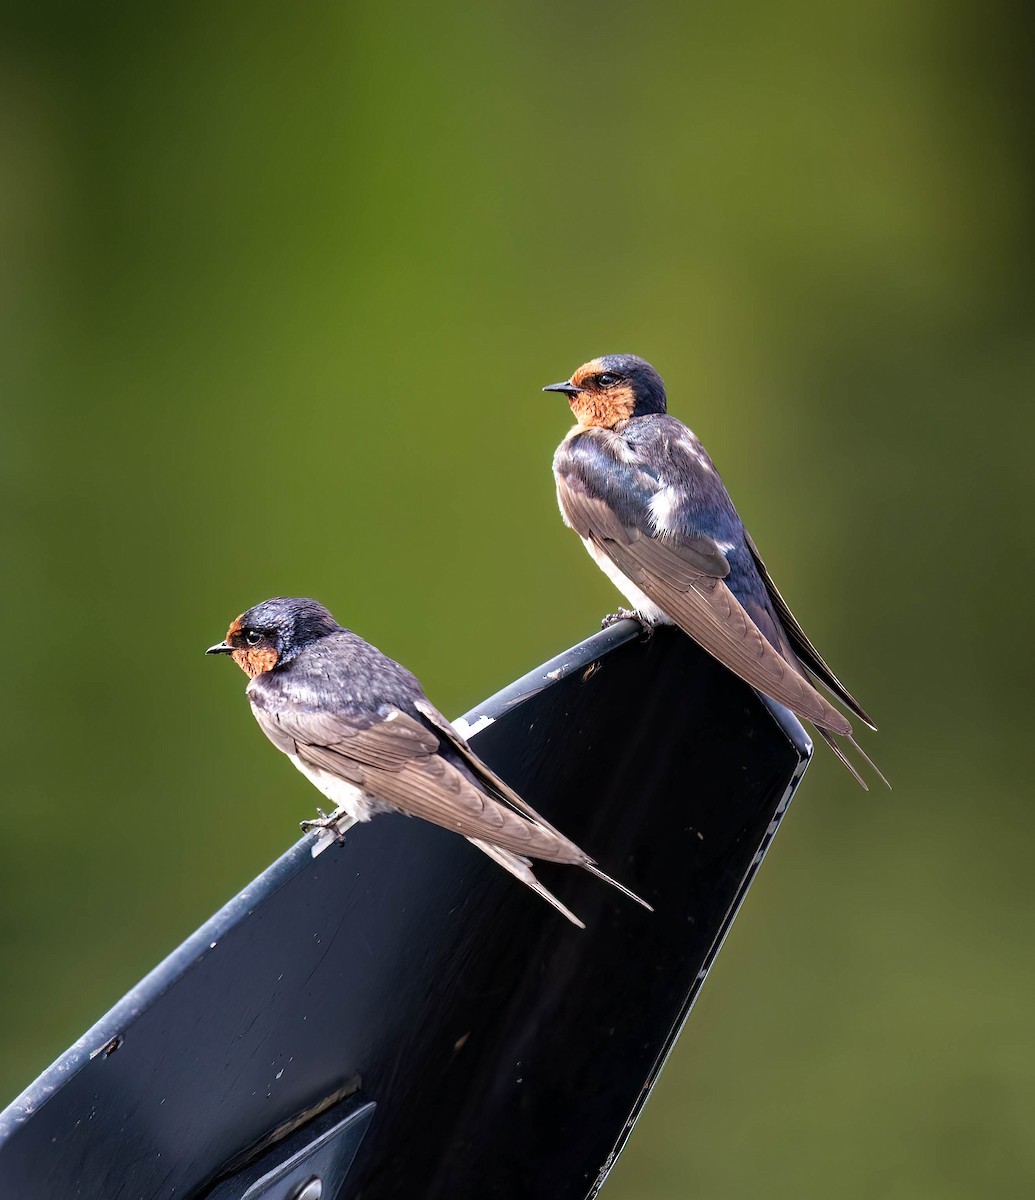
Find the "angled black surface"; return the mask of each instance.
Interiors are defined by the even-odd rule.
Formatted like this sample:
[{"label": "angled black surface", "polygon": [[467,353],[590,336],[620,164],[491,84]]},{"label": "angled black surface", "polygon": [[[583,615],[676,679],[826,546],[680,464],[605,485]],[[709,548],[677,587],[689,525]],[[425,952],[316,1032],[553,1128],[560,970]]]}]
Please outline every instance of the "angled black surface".
[{"label": "angled black surface", "polygon": [[811,744],[793,717],[765,701],[671,628],[642,641],[638,626],[626,621],[571,650],[467,714],[477,751],[547,817],[656,908],[649,914],[580,870],[538,863],[539,875],[589,926],[580,932],[462,839],[424,823],[387,815],[350,831],[345,842],[313,858],[309,834],[179,948],[0,1116],[0,1196],[25,1200],[201,1197],[218,1185],[222,1197],[284,1148],[374,1102],[341,1199],[520,1197],[580,1200],[594,1194],[660,1068],[807,762]]}]

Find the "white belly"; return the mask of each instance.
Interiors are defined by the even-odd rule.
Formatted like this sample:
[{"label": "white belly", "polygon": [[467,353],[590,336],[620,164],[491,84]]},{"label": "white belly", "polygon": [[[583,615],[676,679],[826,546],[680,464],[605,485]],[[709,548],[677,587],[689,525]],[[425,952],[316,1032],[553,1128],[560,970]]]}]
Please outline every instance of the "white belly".
[{"label": "white belly", "polygon": [[672,619],[652,601],[630,580],[623,574],[610,558],[589,539],[581,539],[593,559],[635,610],[650,624],[673,624]]},{"label": "white belly", "polygon": [[296,755],[288,755],[290,760],[335,806],[334,816],[347,815],[353,821],[367,821],[378,812],[388,811],[389,806],[364,791],[360,788],[329,771],[302,763]]}]

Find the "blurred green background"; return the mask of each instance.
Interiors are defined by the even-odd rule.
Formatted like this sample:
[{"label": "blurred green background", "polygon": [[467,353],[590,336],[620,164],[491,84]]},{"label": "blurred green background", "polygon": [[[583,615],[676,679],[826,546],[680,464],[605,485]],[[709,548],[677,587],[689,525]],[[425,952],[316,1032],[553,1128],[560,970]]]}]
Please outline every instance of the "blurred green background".
[{"label": "blurred green background", "polygon": [[672,409],[704,438],[791,604],[825,654],[883,725],[866,743],[897,787],[866,796],[821,752],[606,1194],[613,1200],[682,1197],[961,1197],[1030,1194],[1035,1185],[1032,909],[1028,597],[1035,345],[1032,19],[1021,5],[982,2],[563,4],[416,4],[7,4],[0,22],[0,428],[5,696],[0,834],[0,1103],[9,1100],[173,946],[294,840],[314,794],[253,726],[239,674],[201,654],[241,609],[274,593],[309,594],[420,676],[438,705],[455,715],[596,627],[617,598],[556,513],[549,458],[570,421],[562,403],[538,390],[595,354],[631,350],[652,359],[668,381]]}]

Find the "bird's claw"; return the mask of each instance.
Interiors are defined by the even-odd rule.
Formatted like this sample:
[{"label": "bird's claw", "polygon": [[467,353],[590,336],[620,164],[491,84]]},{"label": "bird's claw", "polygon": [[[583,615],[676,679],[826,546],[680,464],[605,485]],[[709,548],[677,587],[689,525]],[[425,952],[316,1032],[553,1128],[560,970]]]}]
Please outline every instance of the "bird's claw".
[{"label": "bird's claw", "polygon": [[620,607],[616,612],[606,615],[601,622],[601,628],[605,630],[622,621],[630,619],[635,621],[641,626],[640,640],[646,642],[653,636],[654,626],[639,610],[632,610]]},{"label": "bird's claw", "polygon": [[647,634],[653,629],[650,623],[638,610],[620,608],[615,612],[605,615],[601,622],[601,629],[607,629],[624,620],[631,619],[639,623]]},{"label": "bird's claw", "polygon": [[334,831],[338,844],[344,844],[345,840],[344,833],[338,828],[338,824],[343,814],[341,811],[328,815],[320,808],[316,808],[319,815],[318,819],[304,820],[300,822],[300,827],[303,832],[307,833],[315,829]]}]

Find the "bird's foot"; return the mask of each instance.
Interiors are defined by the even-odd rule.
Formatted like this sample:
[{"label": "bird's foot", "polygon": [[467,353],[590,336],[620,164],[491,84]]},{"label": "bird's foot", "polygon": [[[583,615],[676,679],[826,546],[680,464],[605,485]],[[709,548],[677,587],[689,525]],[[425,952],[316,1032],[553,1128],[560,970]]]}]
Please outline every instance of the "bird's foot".
[{"label": "bird's foot", "polygon": [[620,608],[616,611],[608,614],[603,617],[601,621],[601,629],[606,629],[623,620],[632,619],[645,623],[640,613],[635,610]]},{"label": "bird's foot", "polygon": [[601,620],[601,629],[607,629],[624,620],[633,619],[641,625],[644,637],[649,637],[653,631],[653,625],[637,610],[619,608],[616,612],[608,614]]},{"label": "bird's foot", "polygon": [[341,844],[345,842],[344,832],[341,826],[347,814],[344,809],[339,809],[328,816],[322,809],[318,808],[319,818],[300,822],[300,827],[305,834],[315,829],[333,832],[337,841]]}]

